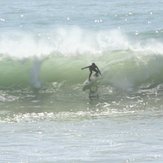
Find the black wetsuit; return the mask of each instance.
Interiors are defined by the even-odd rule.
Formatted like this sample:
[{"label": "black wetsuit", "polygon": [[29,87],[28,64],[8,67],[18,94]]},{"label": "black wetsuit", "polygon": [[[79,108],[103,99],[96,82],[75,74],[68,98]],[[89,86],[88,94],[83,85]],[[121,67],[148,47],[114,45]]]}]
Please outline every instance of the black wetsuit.
[{"label": "black wetsuit", "polygon": [[83,69],[89,68],[90,73],[89,76],[89,81],[92,74],[93,70],[94,71],[96,76],[98,76],[100,74],[101,76],[101,73],[99,69],[94,62],[93,64],[92,62],[92,65],[82,68]]}]

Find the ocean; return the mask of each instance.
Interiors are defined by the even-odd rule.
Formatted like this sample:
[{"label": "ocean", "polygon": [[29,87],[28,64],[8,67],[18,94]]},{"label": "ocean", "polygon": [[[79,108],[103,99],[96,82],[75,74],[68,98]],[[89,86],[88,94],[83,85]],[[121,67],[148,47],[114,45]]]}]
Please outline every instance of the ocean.
[{"label": "ocean", "polygon": [[[0,4],[1,8],[0,13],[0,162],[5,163],[35,163],[39,162],[44,163],[55,162],[64,163],[88,163],[86,162],[99,163],[163,163],[163,158],[163,44],[163,35],[162,14],[163,1],[159,0],[143,0],[139,1],[135,0],[77,0],[30,0],[26,1],[22,0],[0,0]],[[84,82],[88,79],[89,73],[88,69],[81,70],[81,68],[89,65],[94,62],[98,66],[102,74],[100,78],[92,86],[83,91]]]}]

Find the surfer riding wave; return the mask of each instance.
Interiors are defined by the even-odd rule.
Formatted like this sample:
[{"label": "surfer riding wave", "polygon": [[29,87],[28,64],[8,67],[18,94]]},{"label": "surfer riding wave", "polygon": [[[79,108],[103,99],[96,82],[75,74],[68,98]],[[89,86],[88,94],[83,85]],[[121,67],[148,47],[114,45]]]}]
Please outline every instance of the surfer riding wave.
[{"label": "surfer riding wave", "polygon": [[101,76],[101,73],[98,67],[95,63],[93,63],[89,66],[88,66],[81,68],[82,70],[88,68],[89,68],[90,73],[89,76],[89,82],[91,79],[92,72],[95,72],[95,76],[98,77],[100,73]]}]

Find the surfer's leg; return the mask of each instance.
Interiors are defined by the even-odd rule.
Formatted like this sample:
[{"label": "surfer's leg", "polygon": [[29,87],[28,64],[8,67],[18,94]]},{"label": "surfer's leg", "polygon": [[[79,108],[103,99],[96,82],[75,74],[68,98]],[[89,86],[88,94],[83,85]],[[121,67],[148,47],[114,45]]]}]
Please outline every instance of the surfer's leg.
[{"label": "surfer's leg", "polygon": [[95,75],[97,78],[99,75],[98,71],[94,71],[96,72]]},{"label": "surfer's leg", "polygon": [[89,76],[89,80],[90,82],[90,78],[92,74],[92,71],[91,70]]}]

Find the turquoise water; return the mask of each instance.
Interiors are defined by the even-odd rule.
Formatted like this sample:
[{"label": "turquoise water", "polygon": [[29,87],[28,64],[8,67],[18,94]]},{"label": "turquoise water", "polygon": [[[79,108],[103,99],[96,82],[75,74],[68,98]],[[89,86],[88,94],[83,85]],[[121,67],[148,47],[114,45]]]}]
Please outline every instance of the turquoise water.
[{"label": "turquoise water", "polygon": [[[103,0],[99,1],[92,0],[88,1],[58,0],[34,0],[25,1],[19,0],[11,1],[7,0],[5,1],[0,1],[1,10],[0,11],[0,127],[0,162],[77,162],[144,163],[149,162],[158,163],[162,163],[163,159],[162,127],[163,107],[162,97],[163,93],[163,41],[162,12],[163,2],[159,0],[154,1],[150,0],[143,0],[139,2],[135,0],[131,1],[126,0],[112,1]],[[88,78],[89,72],[86,70],[81,71],[81,68],[90,64],[93,62],[97,63],[103,75],[98,82],[98,97],[92,100],[89,98],[90,90],[83,91],[83,83]]]}]

